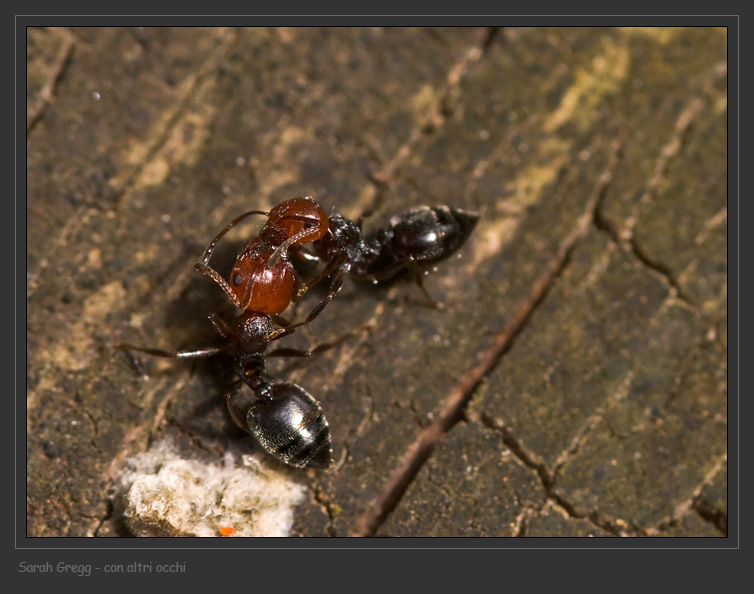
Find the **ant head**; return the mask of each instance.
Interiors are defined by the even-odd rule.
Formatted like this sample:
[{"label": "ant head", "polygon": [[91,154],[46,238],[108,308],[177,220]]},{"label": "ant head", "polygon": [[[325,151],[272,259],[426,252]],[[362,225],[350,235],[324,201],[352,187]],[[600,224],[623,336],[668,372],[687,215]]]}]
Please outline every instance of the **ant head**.
[{"label": "ant head", "polygon": [[309,197],[299,197],[282,202],[274,207],[269,214],[268,225],[283,229],[289,239],[294,243],[302,244],[312,242],[322,238],[328,231],[328,218],[324,209],[316,201]]}]

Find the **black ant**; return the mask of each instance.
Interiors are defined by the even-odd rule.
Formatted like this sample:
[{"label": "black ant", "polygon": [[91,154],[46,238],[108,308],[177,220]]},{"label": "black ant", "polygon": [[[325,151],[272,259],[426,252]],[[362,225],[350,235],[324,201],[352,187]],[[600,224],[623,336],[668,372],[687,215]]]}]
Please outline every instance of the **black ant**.
[{"label": "black ant", "polygon": [[479,213],[452,208],[442,205],[417,207],[392,217],[388,225],[380,229],[369,239],[364,239],[362,232],[363,215],[355,222],[341,215],[329,216],[327,233],[312,243],[312,251],[306,251],[299,246],[295,246],[299,254],[306,259],[327,263],[322,271],[307,284],[300,294],[324,278],[332,277],[328,293],[309,315],[304,323],[313,319],[320,313],[341,289],[343,277],[348,273],[359,279],[379,283],[390,279],[403,272],[410,272],[431,306],[437,306],[427,292],[422,280],[422,266],[433,264],[450,256],[462,246],[479,220]]}]

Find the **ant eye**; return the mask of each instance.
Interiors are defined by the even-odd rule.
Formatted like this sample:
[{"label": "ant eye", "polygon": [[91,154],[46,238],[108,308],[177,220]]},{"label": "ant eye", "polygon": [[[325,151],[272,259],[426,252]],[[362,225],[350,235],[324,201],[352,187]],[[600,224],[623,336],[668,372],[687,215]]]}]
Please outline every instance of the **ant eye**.
[{"label": "ant eye", "polygon": [[237,286],[241,285],[242,281],[242,277],[240,273],[236,273],[233,277],[232,281],[235,286]]}]

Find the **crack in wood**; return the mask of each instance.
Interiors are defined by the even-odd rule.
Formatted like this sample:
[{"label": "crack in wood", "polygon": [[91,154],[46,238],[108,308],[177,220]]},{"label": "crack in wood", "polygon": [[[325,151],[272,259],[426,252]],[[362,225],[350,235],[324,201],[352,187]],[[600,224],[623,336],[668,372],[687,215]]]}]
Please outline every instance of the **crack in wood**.
[{"label": "crack in wood", "polygon": [[106,510],[104,516],[98,518],[98,524],[92,532],[91,536],[96,537],[100,536],[100,532],[107,523],[112,519],[114,511],[114,506],[110,498],[105,500]]},{"label": "crack in wood", "polygon": [[[444,119],[438,120],[441,126],[445,125],[448,118],[452,117],[452,110],[449,110],[449,105],[447,101],[440,100],[437,103],[436,115]],[[700,503],[694,502],[693,507],[695,512],[698,513],[703,518],[705,513],[709,517],[708,521],[712,521],[713,523],[721,521],[719,518],[715,519],[714,512],[704,507],[705,501],[698,500],[700,501]],[[533,511],[531,508],[520,514],[520,520],[518,524],[520,535],[525,535],[528,526],[529,520],[532,516]],[[500,33],[493,28],[487,32],[487,37],[482,46],[482,54],[485,55],[490,50],[494,43],[494,37]],[[470,392],[465,396],[467,404],[471,398],[478,398],[478,394],[476,386],[472,386]],[[427,128],[418,127],[418,129],[421,134],[434,133],[440,128],[435,127]],[[330,518],[330,523],[328,526],[328,532],[332,536],[334,536],[332,528],[333,524],[333,516],[328,510],[328,514]],[[493,366],[499,364],[500,360],[511,346],[502,349],[496,362],[492,364]],[[599,206],[595,210],[595,214],[594,221],[596,226],[600,228],[597,219],[602,215],[599,211]],[[397,175],[391,178],[391,182],[395,182],[396,177],[400,175],[400,169],[401,165],[399,164],[397,168],[392,172]],[[620,239],[616,230],[612,228],[612,238],[618,243],[620,243]],[[555,470],[551,473],[548,475],[552,477],[554,482],[559,468],[556,466]],[[406,159],[410,158],[411,154],[416,152],[415,146],[411,147]],[[635,252],[633,245],[635,242],[635,238],[631,237],[629,243]],[[602,516],[596,516],[597,521],[608,521]],[[464,410],[465,404],[461,403],[459,409],[462,415]],[[683,284],[683,277],[679,276],[676,282],[682,284]],[[567,256],[563,263],[564,268],[568,265],[568,259]],[[375,179],[373,183],[376,187],[380,184],[379,180]],[[614,526],[616,530],[620,530],[619,521]],[[724,212],[722,221],[724,221],[728,214]],[[515,340],[516,332],[511,337],[511,341]],[[725,522],[727,526],[727,515],[725,515]],[[655,270],[661,274],[662,274],[662,270]],[[638,255],[634,253],[634,256],[640,259]],[[442,439],[443,435],[441,434],[438,439]],[[553,277],[553,283],[555,280],[557,275]],[[37,288],[35,284],[32,291]],[[452,95],[446,95],[446,99]],[[683,135],[681,135],[681,140],[683,140]],[[82,221],[78,221],[79,226]],[[644,264],[650,266],[645,261]],[[455,425],[456,420],[451,427]],[[444,87],[440,84],[440,88]],[[558,505],[563,506],[559,502]],[[369,419],[365,421],[368,423]],[[534,309],[536,310],[536,304]],[[363,196],[367,194],[362,194]],[[431,455],[431,450],[429,455]],[[416,141],[420,142],[421,140]]]},{"label": "crack in wood", "polygon": [[727,76],[727,61],[717,65],[705,84],[701,94],[688,102],[679,115],[675,123],[674,130],[669,140],[662,148],[651,176],[647,182],[646,188],[640,197],[620,232],[620,239],[627,242],[633,237],[633,233],[641,215],[645,209],[654,199],[657,191],[664,179],[670,163],[680,152],[690,129],[691,124],[701,112],[706,102],[712,98],[715,85]]},{"label": "crack in wood", "polygon": [[369,177],[373,187],[371,192],[362,201],[362,212],[374,211],[381,195],[395,185],[399,170],[407,163],[413,151],[423,137],[436,134],[441,130],[452,115],[452,110],[449,105],[454,90],[458,88],[467,77],[475,65],[484,57],[485,47],[483,42],[480,47],[472,47],[454,64],[449,68],[445,83],[440,88],[437,94],[437,98],[427,110],[423,119],[424,123],[420,122],[411,132],[409,136],[397,149],[392,158],[383,163],[379,168],[370,173]]},{"label": "crack in wood", "polygon": [[335,520],[335,514],[333,509],[333,505],[325,496],[322,490],[318,488],[310,488],[309,489],[313,496],[315,501],[326,515],[329,520],[325,529],[330,537],[336,537],[337,535],[334,524]]},{"label": "crack in wood", "polygon": [[562,241],[557,253],[551,260],[543,273],[534,284],[528,296],[517,308],[511,320],[496,336],[487,350],[479,354],[476,361],[469,366],[449,393],[432,423],[424,429],[409,447],[400,466],[396,469],[377,498],[356,520],[353,529],[354,536],[372,536],[396,506],[408,487],[442,438],[463,416],[463,412],[478,385],[497,365],[551,289],[555,281],[567,265],[574,248],[588,233],[591,228],[595,210],[604,197],[622,157],[622,149],[627,137],[627,130],[623,129],[620,135],[612,144],[610,157],[605,170],[599,178],[592,194],[587,201],[584,211],[577,221],[571,233]]},{"label": "crack in wood", "polygon": [[63,40],[63,44],[59,51],[55,62],[50,69],[45,83],[39,93],[39,98],[37,102],[27,115],[26,127],[27,135],[27,144],[32,132],[42,118],[45,112],[54,99],[57,88],[62,81],[66,71],[71,63],[75,45],[72,36],[66,33]]},{"label": "crack in wood", "polygon": [[695,500],[692,506],[696,513],[706,521],[712,523],[724,536],[728,537],[727,524],[727,514],[709,504],[709,503],[700,497]]},{"label": "crack in wood", "polygon": [[527,535],[529,521],[534,511],[526,507],[515,519],[512,526],[512,536],[516,538],[521,538]]},{"label": "crack in wood", "polygon": [[482,50],[485,55],[491,51],[495,44],[499,39],[501,43],[505,41],[505,27],[499,26],[495,26],[487,28],[487,33],[483,42],[482,43]]},{"label": "crack in wood", "polygon": [[165,147],[174,129],[179,125],[192,102],[203,85],[211,85],[210,79],[218,77],[218,66],[237,40],[237,34],[222,40],[205,61],[194,71],[185,78],[178,87],[176,100],[157,118],[158,129],[154,130],[154,136],[149,136],[142,144],[144,157],[139,159],[136,165],[126,172],[125,176],[115,176],[111,181],[117,195],[124,196],[133,188],[139,176],[160,151]]},{"label": "crack in wood", "polygon": [[[589,435],[600,422],[604,420],[610,433],[619,439],[624,439],[628,436],[619,434],[610,424],[607,414],[625,399],[629,394],[636,369],[632,367],[626,373],[620,385],[611,395],[607,397],[602,405],[594,410],[576,432],[569,445],[558,456],[553,467],[553,476],[557,475],[573,455],[577,454],[580,448],[586,441]],[[674,390],[678,387],[693,360],[705,346],[707,339],[703,338],[697,343],[683,362],[675,381]],[[647,328],[647,332],[654,330],[663,320],[664,315],[675,303],[673,296],[669,296],[661,305],[649,321]],[[674,392],[672,392],[665,404],[666,408]]]},{"label": "crack in wood", "polygon": [[[687,103],[678,116],[671,136],[668,141],[662,148],[652,174],[643,193],[620,229],[617,224],[606,217],[600,208],[595,210],[594,224],[600,230],[606,233],[615,245],[622,248],[628,253],[632,254],[639,262],[661,276],[681,300],[692,306],[697,306],[682,288],[681,275],[676,276],[670,267],[649,255],[639,243],[634,233],[640,217],[645,208],[654,200],[655,194],[662,182],[673,158],[679,154],[690,129],[691,124],[700,114],[706,101],[710,99],[715,85],[727,75],[727,63],[716,65],[700,95]],[[709,220],[699,235],[704,240],[711,229],[727,217],[727,209],[723,209]]]},{"label": "crack in wood", "polygon": [[[672,160],[681,152],[693,121],[700,115],[707,101],[712,99],[715,85],[727,75],[727,62],[716,65],[704,86],[700,95],[689,101],[678,115],[671,136],[661,149],[651,176],[647,182],[646,187],[620,228],[618,223],[609,219],[602,211],[600,205],[595,211],[593,222],[596,228],[608,235],[612,242],[611,251],[617,247],[632,255],[637,261],[659,275],[680,300],[693,307],[698,307],[682,288],[682,274],[676,276],[670,267],[647,253],[639,243],[634,233],[635,229],[644,210],[653,202],[655,195],[663,180]],[[727,209],[722,209],[707,222],[697,238],[697,243],[704,240],[711,230],[727,217]]]},{"label": "crack in wood", "polygon": [[[212,73],[216,73],[217,65],[236,39],[234,35],[228,40],[224,40],[197,70],[188,75],[181,84],[177,92],[178,98],[155,119],[162,120],[162,127],[156,134],[143,142],[144,155],[134,167],[128,168],[121,174],[115,175],[109,181],[114,191],[114,201],[120,201],[130,192],[139,176],[169,140],[174,129],[181,121],[201,85]],[[80,206],[58,234],[51,242],[46,254],[40,260],[36,270],[27,274],[27,301],[38,288],[43,274],[55,258],[50,257],[67,244],[69,238],[78,229],[87,224],[94,214],[103,214],[87,206]]]},{"label": "crack in wood", "polygon": [[672,271],[670,267],[651,257],[640,245],[634,234],[629,240],[630,252],[639,262],[659,275],[675,294],[677,298],[692,306],[696,306],[692,299],[686,295]]},{"label": "crack in wood", "polygon": [[727,537],[727,514],[707,504],[702,495],[704,488],[712,483],[720,472],[727,468],[727,451],[717,461],[694,490],[689,499],[679,504],[672,515],[645,531],[646,536],[656,536],[674,526],[682,518],[690,513],[695,513],[711,523]]},{"label": "crack in wood", "polygon": [[[500,423],[483,414],[481,418],[484,424],[492,429],[504,432],[504,443],[525,465],[537,471],[548,494],[548,498],[562,507],[573,519],[586,519],[599,527],[619,536],[634,535],[649,536],[655,531],[665,530],[675,518],[662,524],[663,528],[650,528],[644,529],[632,524],[628,529],[594,510],[581,513],[561,495],[555,491],[555,484],[559,473],[572,456],[576,455],[591,432],[601,420],[605,421],[609,429],[619,440],[626,437],[617,434],[610,426],[607,412],[616,406],[628,395],[635,371],[631,368],[626,375],[620,387],[606,400],[605,404],[597,409],[576,432],[569,446],[560,453],[551,471],[544,463],[535,461],[535,454],[526,451],[515,439],[509,429]],[[674,392],[689,369],[690,365],[706,345],[706,338],[701,340],[684,360],[674,384]],[[649,329],[654,328],[662,320],[663,315],[674,302],[669,296],[649,323]],[[723,521],[719,518],[710,516],[713,523]],[[694,494],[697,498],[701,488],[697,488]],[[702,484],[706,484],[712,479],[706,479]],[[670,400],[675,393],[671,391]]]},{"label": "crack in wood", "polygon": [[544,463],[535,460],[535,455],[527,450],[515,437],[508,427],[483,414],[481,418],[483,424],[492,430],[500,433],[504,444],[524,465],[537,473],[545,491],[545,498],[537,509],[529,508],[524,510],[517,519],[518,523],[515,536],[520,537],[526,536],[529,520],[535,515],[541,515],[546,509],[548,504],[558,506],[572,519],[586,520],[601,529],[617,536],[626,536],[645,535],[641,529],[633,525],[629,525],[611,518],[594,510],[579,512],[577,507],[556,491],[557,469],[550,471]]}]

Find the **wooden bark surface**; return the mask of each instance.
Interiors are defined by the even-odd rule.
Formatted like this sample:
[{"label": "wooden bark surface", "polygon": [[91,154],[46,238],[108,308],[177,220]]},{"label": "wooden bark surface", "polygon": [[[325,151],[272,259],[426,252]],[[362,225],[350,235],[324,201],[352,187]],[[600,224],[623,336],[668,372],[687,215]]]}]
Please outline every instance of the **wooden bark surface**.
[{"label": "wooden bark surface", "polygon": [[[256,448],[230,421],[220,395],[229,378],[221,360],[198,364],[141,358],[148,380],[111,344],[124,341],[168,348],[205,345],[215,340],[206,315],[217,310],[233,315],[220,290],[191,267],[213,235],[238,213],[310,194],[328,208],[354,218],[376,203],[367,231],[411,206],[439,203],[483,212],[481,220],[464,248],[426,277],[426,288],[446,309],[425,308],[420,291],[409,281],[376,288],[351,281],[311,327],[285,339],[284,346],[305,347],[352,334],[330,351],[306,361],[275,361],[274,374],[304,386],[320,400],[331,425],[338,468],[330,473],[270,468],[306,485],[309,498],[296,508],[293,536],[723,536],[727,531],[727,42],[725,29],[360,29],[150,29],[94,28],[28,30],[27,179],[27,536],[125,535],[108,493],[125,459],[168,435],[179,443],[183,457],[220,458],[232,443]],[[231,262],[254,226],[241,229],[218,254],[218,262]],[[286,316],[300,320],[320,295],[312,294]]]}]

